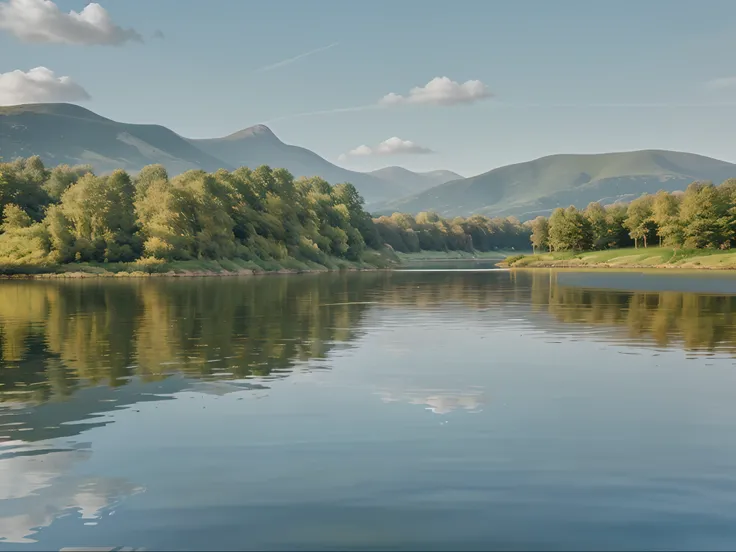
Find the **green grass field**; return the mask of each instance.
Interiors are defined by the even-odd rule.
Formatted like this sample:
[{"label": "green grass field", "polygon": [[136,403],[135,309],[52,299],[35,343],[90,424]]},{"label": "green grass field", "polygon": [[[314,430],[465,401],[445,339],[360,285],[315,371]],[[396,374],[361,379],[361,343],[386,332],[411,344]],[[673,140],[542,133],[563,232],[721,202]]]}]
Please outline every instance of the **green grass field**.
[{"label": "green grass field", "polygon": [[563,268],[574,267],[601,268],[667,268],[736,269],[736,250],[709,250],[697,249],[693,250],[653,247],[633,249],[635,248],[585,252],[565,252],[515,256],[508,257],[503,265],[515,268],[555,267]]}]

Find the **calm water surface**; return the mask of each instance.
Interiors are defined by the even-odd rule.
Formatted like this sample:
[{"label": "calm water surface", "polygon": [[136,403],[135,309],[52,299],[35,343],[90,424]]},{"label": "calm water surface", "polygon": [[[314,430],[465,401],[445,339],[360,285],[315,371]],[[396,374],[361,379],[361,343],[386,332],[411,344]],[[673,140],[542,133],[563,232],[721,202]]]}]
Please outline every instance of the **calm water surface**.
[{"label": "calm water surface", "polygon": [[0,282],[0,550],[58,550],[65,547],[129,547],[145,549],[356,550],[622,550],[663,549],[734,550],[736,542],[736,277],[726,274],[526,272],[477,270],[123,281]]}]

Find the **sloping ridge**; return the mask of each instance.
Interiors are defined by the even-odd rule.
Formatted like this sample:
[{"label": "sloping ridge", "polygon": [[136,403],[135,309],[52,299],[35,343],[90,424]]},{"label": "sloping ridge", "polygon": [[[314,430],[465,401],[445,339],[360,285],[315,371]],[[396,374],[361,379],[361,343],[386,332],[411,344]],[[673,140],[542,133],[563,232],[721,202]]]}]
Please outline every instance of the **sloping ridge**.
[{"label": "sloping ridge", "polygon": [[187,140],[163,126],[120,123],[100,116],[82,107],[70,104],[33,104],[24,106],[0,107],[0,154],[6,160],[38,154],[48,165],[90,163],[98,172],[105,173],[120,167],[134,173],[150,163],[162,163],[171,173],[176,174],[191,169],[214,171],[221,167],[228,168],[225,163],[191,145]]},{"label": "sloping ridge", "polygon": [[450,171],[442,170],[432,171],[420,173],[411,171],[402,167],[396,166],[390,166],[370,172],[368,174],[389,182],[401,183],[405,189],[409,190],[409,193],[418,193],[425,190],[452,180],[462,178],[461,176]]},{"label": "sloping ridge", "polygon": [[435,211],[446,216],[467,215],[478,213],[493,216],[515,215],[525,219],[540,214],[547,214],[556,207],[572,205],[582,208],[592,201],[611,203],[621,199],[630,199],[644,193],[654,193],[661,189],[671,191],[684,189],[693,180],[708,180],[718,183],[730,177],[736,177],[736,165],[696,154],[661,150],[642,150],[638,151],[580,155],[563,154],[544,157],[532,161],[505,166],[474,177],[452,181],[417,194],[386,203],[373,211],[377,213]]},{"label": "sloping ridge", "polygon": [[253,168],[266,164],[274,168],[285,167],[296,176],[320,176],[332,184],[352,182],[368,203],[398,198],[419,190],[411,187],[412,179],[422,179],[424,189],[439,183],[443,170],[423,176],[404,170],[400,179],[387,179],[338,167],[308,149],[283,143],[266,125],[256,125],[224,137],[212,139],[187,139],[161,125],[133,124],[121,123],[101,116],[81,106],[63,103],[0,107],[0,161],[39,155],[47,165],[70,164],[91,164],[100,175],[121,168],[134,174],[147,165],[157,163],[164,165],[172,177],[193,168],[212,172],[222,168],[229,170],[242,166]]},{"label": "sloping ridge", "polygon": [[432,170],[434,171],[419,172],[418,174],[443,183],[455,180],[465,178],[459,174],[452,171],[446,170]]},{"label": "sloping ridge", "polygon": [[295,177],[307,177],[318,176],[333,184],[349,182],[356,186],[367,202],[396,198],[411,192],[412,190],[394,182],[389,182],[368,174],[348,170],[335,165],[308,149],[284,143],[264,125],[257,125],[222,138],[206,139],[189,139],[190,143],[205,152],[223,160],[233,166],[245,166],[253,168],[265,164],[274,168],[279,167],[287,168]]}]

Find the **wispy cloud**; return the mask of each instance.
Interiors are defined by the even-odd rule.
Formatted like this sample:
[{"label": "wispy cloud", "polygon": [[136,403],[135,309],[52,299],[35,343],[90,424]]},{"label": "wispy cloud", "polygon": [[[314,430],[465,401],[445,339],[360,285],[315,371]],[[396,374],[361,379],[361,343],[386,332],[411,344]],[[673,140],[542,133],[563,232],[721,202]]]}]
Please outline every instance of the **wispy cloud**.
[{"label": "wispy cloud", "polygon": [[380,109],[383,108],[379,105],[373,104],[366,105],[331,109],[323,110],[319,110],[289,114],[276,117],[264,122],[264,124],[268,124],[276,122],[298,118],[308,117],[351,112],[357,112]]},{"label": "wispy cloud", "polygon": [[705,83],[706,88],[712,90],[736,90],[736,77],[726,77],[711,79]]},{"label": "wispy cloud", "polygon": [[333,48],[340,43],[335,42],[335,43],[302,53],[296,56],[256,69],[255,72],[262,72],[272,70],[281,67],[289,65],[301,59]]},{"label": "wispy cloud", "polygon": [[[736,107],[736,102],[638,102],[609,102],[587,103],[583,102],[571,103],[519,102],[510,102],[496,101],[487,106],[492,109],[613,109],[705,109],[732,108]],[[375,110],[385,110],[388,106],[384,103],[357,106],[295,113],[279,116],[264,122],[266,124],[307,117],[313,117],[352,112],[359,112]]]},{"label": "wispy cloud", "polygon": [[[399,105],[411,104],[439,106],[451,106],[463,104],[471,104],[493,96],[487,86],[479,81],[467,81],[461,84],[446,77],[437,77],[429,81],[425,86],[412,88],[406,96],[393,93],[387,94],[374,104],[297,113],[280,116],[266,122],[266,124],[290,119],[350,112],[356,112],[389,108]],[[333,47],[336,43],[326,47],[308,52],[287,60],[260,69],[260,71],[280,66],[297,60],[305,56]]]}]

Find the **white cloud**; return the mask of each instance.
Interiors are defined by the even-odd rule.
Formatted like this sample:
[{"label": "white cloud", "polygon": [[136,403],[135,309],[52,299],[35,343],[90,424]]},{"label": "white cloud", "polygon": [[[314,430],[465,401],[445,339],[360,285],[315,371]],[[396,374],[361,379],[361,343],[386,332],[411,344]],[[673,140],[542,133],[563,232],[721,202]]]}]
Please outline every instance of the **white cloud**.
[{"label": "white cloud", "polygon": [[706,87],[712,90],[727,90],[736,89],[736,77],[725,77],[723,78],[718,78],[710,80],[706,83]]},{"label": "white cloud", "polygon": [[90,99],[90,96],[86,90],[67,76],[56,77],[53,71],[44,67],[38,67],[25,72],[18,70],[0,74],[0,105],[16,105],[28,103],[71,102],[81,101]]},{"label": "white cloud", "polygon": [[82,45],[121,45],[129,41],[143,42],[141,35],[133,29],[124,29],[113,22],[108,12],[98,3],[88,3],[80,13],[71,10],[68,14],[61,11],[52,0],[9,0],[0,4],[0,30],[4,30],[27,42],[44,43],[58,43]]},{"label": "white cloud", "polygon": [[424,86],[412,88],[406,96],[393,93],[389,93],[380,100],[380,105],[389,106],[407,104],[420,104],[442,106],[449,106],[463,104],[470,104],[494,96],[485,84],[478,80],[469,80],[461,84],[446,77],[435,77]]},{"label": "white cloud", "polygon": [[430,149],[419,145],[409,140],[403,140],[397,137],[392,137],[380,143],[374,147],[363,145],[359,146],[340,156],[340,160],[350,157],[387,156],[391,155],[408,154],[424,154],[435,153]]}]

